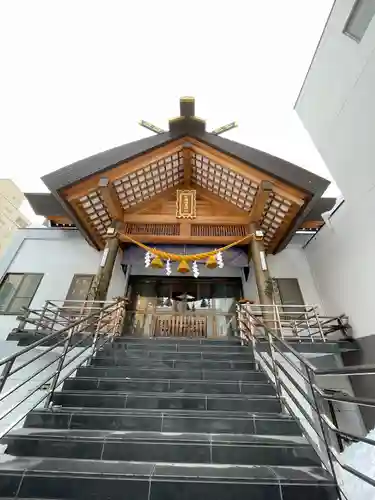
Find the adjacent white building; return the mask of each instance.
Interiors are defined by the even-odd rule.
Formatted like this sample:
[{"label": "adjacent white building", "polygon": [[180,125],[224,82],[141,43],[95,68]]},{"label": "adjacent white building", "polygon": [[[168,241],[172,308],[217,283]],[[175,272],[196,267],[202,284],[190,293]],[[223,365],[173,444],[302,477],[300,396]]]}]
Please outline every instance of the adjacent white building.
[{"label": "adjacent white building", "polygon": [[3,255],[5,250],[12,238],[15,231],[20,228],[24,228],[30,225],[29,221],[21,211],[20,208],[25,199],[24,195],[22,192],[11,179],[0,179],[0,256]]},{"label": "adjacent white building", "polygon": [[[345,201],[332,215],[328,222],[304,250],[320,297],[324,308],[333,314],[344,312],[349,315],[354,334],[361,348],[358,352],[347,357],[346,362],[356,364],[375,363],[374,291],[375,275],[374,251],[375,239],[374,215],[375,209],[375,2],[371,0],[336,0],[295,106],[296,110],[342,193]],[[373,395],[373,383],[369,377],[354,377],[353,383],[358,395]]]}]

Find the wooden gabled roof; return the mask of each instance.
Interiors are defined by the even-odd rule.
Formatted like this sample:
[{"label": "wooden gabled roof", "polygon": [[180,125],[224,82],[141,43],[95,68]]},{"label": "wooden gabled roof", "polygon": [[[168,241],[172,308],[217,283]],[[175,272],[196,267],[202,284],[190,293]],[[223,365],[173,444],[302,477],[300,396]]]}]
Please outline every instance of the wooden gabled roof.
[{"label": "wooden gabled roof", "polygon": [[[80,228],[88,239],[98,248],[102,247],[104,234],[114,219],[130,224],[137,211],[158,197],[169,196],[178,188],[189,186],[199,189],[202,197],[206,194],[219,203],[223,202],[239,211],[233,219],[246,225],[253,220],[258,221],[265,233],[265,242],[270,252],[275,252],[286,244],[295,229],[299,227],[319,200],[330,182],[286,161],[205,131],[205,123],[194,116],[194,104],[192,100],[181,100],[181,117],[170,121],[169,131],[121,146],[80,161],[44,176],[43,180],[68,217]],[[168,221],[173,220],[173,214],[169,214]]]}]

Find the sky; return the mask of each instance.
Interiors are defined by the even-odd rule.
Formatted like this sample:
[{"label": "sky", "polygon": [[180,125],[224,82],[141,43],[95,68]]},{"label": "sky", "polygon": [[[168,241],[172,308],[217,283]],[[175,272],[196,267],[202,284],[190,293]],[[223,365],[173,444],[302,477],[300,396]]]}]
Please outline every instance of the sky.
[{"label": "sky", "polygon": [[[169,118],[179,115],[179,97],[187,95],[196,98],[196,115],[207,120],[207,130],[236,120],[240,126],[225,136],[293,162],[326,178],[331,178],[325,165],[299,120],[293,108],[332,5],[332,0],[192,0],[188,2],[159,0],[107,1],[88,0],[14,0],[0,4],[0,177],[11,177],[24,192],[47,191],[40,177],[49,172],[101,151],[150,135],[137,124],[142,118],[166,129]],[[22,210],[34,221],[31,210],[26,204]],[[335,196],[339,192],[334,185],[327,194]]]}]

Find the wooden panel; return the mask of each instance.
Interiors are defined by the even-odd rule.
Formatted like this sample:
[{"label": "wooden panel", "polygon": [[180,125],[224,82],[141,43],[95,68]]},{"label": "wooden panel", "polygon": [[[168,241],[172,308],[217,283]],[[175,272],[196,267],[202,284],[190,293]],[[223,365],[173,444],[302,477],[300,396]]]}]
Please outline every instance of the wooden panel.
[{"label": "wooden panel", "polygon": [[235,236],[239,238],[243,237],[247,235],[249,231],[248,226],[244,225],[219,225],[195,224],[191,224],[191,236],[213,236],[217,237],[228,236]]},{"label": "wooden panel", "polygon": [[124,234],[135,235],[142,235],[171,236],[180,235],[180,224],[168,224],[146,223],[142,224],[130,223],[126,223],[124,229]]},{"label": "wooden panel", "polygon": [[207,336],[207,317],[203,316],[187,315],[161,315],[156,317],[154,333],[154,337],[198,337],[203,338]]},{"label": "wooden panel", "polygon": [[[176,215],[159,214],[156,209],[152,215],[144,214],[130,214],[125,216],[125,223],[177,223],[180,221],[174,216]],[[249,221],[247,216],[232,216],[222,215],[219,213],[217,211],[215,216],[209,214],[205,215],[198,216],[194,221],[194,223],[207,224],[217,225],[218,224],[247,224]],[[192,222],[186,222],[190,224]]]},{"label": "wooden panel", "polygon": [[175,186],[173,186],[160,193],[156,195],[151,199],[141,202],[131,207],[125,211],[125,217],[129,214],[134,214],[151,213],[149,214],[162,213],[160,211],[166,202],[169,202],[173,204],[173,209],[170,213],[175,215],[176,207],[176,190],[184,187],[182,183]]}]

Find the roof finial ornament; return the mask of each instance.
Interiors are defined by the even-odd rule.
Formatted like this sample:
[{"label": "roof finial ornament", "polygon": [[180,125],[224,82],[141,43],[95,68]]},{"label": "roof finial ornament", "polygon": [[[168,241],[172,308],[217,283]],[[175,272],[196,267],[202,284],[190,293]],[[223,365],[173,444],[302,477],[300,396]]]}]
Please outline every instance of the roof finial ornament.
[{"label": "roof finial ornament", "polygon": [[[180,97],[180,116],[169,120],[169,130],[172,134],[177,133],[179,134],[184,132],[186,127],[186,133],[188,133],[191,128],[204,133],[206,122],[195,116],[195,98],[190,96]],[[167,131],[147,121],[142,120],[138,123],[143,127],[157,134],[161,134]],[[215,129],[211,133],[215,135],[220,135],[238,126],[237,122],[232,122],[230,123]]]}]

